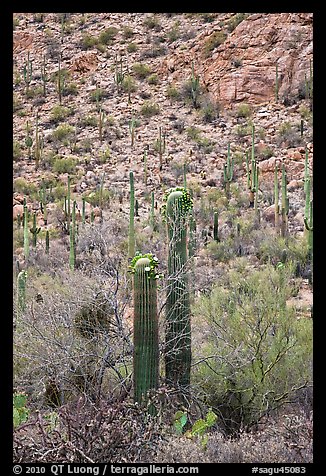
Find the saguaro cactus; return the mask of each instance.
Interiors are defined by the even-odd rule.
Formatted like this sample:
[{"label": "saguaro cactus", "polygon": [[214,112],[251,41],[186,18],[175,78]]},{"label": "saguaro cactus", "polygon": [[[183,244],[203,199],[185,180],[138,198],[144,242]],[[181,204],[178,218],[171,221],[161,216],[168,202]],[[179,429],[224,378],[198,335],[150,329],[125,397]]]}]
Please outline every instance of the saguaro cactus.
[{"label": "saguaro cactus", "polygon": [[133,365],[134,399],[137,402],[146,403],[147,399],[146,397],[148,390],[158,388],[159,372],[159,348],[158,325],[157,298],[157,290],[156,281],[159,277],[156,270],[158,263],[158,259],[151,254],[137,254],[131,263],[130,267],[133,273],[134,307],[134,320],[133,324],[134,338]]},{"label": "saguaro cactus", "polygon": [[189,293],[188,278],[185,268],[187,260],[187,217],[192,208],[192,200],[190,194],[186,189],[177,187],[178,188],[168,190],[165,195],[166,204],[163,209],[165,212],[167,224],[168,246],[168,271],[167,294],[166,317],[166,345],[165,362],[166,380],[175,385],[186,386],[190,384],[191,350],[191,327]]},{"label": "saguaro cactus", "polygon": [[282,165],[282,195],[281,214],[282,218],[281,231],[281,235],[282,237],[286,237],[288,232],[288,220],[289,204],[289,200],[287,194],[287,177],[285,167],[283,163]]},{"label": "saguaro cactus", "polygon": [[191,85],[191,95],[192,103],[194,108],[197,108],[198,104],[199,90],[200,92],[199,81],[199,76],[194,74],[194,64],[192,61],[192,71],[190,83]]},{"label": "saguaro cactus", "polygon": [[30,232],[32,233],[33,237],[32,241],[33,247],[36,247],[37,243],[37,235],[40,233],[41,229],[40,227],[37,227],[36,213],[34,213],[33,216],[33,225],[31,229],[30,227]]},{"label": "saguaro cactus", "polygon": [[223,173],[226,196],[228,199],[230,196],[230,184],[233,178],[234,159],[231,160],[230,147],[230,142],[228,145],[228,150],[226,163],[224,165],[224,169]]},{"label": "saguaro cactus", "polygon": [[213,236],[215,241],[218,242],[220,241],[218,234],[218,212],[214,212],[214,217],[213,232]]},{"label": "saguaro cactus", "polygon": [[18,315],[25,311],[26,305],[26,289],[27,273],[25,270],[21,270],[23,271],[20,271],[17,277],[17,311]]}]

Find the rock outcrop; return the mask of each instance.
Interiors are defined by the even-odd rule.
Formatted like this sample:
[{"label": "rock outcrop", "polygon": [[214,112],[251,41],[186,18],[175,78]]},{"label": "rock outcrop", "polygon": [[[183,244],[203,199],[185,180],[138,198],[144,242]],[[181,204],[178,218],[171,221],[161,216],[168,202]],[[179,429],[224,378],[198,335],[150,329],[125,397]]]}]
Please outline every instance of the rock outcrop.
[{"label": "rock outcrop", "polygon": [[221,45],[214,50],[209,58],[204,59],[204,45],[213,33],[221,29],[217,24],[212,31],[199,36],[193,48],[185,52],[176,49],[174,55],[162,63],[161,74],[169,76],[170,80],[178,81],[190,77],[191,63],[194,59],[196,71],[211,96],[225,106],[235,102],[243,102],[255,104],[265,103],[274,99],[275,93],[276,63],[278,66],[279,90],[279,99],[291,96],[297,96],[300,87],[304,84],[306,74],[309,79],[310,69],[310,61],[313,51],[312,25],[313,17],[312,13],[279,13],[275,14],[252,14],[240,23]]}]

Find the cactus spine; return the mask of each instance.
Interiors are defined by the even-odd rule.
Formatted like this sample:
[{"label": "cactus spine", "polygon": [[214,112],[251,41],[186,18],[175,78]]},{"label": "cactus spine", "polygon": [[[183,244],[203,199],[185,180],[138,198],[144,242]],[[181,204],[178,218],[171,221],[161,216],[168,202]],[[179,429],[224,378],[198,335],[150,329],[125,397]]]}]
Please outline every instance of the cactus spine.
[{"label": "cactus spine", "polygon": [[188,278],[185,269],[187,258],[187,223],[186,219],[188,214],[192,208],[192,200],[189,193],[184,189],[177,188],[168,191],[166,197],[166,212],[168,243],[168,270],[167,293],[166,320],[166,343],[165,366],[166,377],[167,381],[176,385],[186,386],[190,384],[191,350],[191,331],[190,308]]},{"label": "cactus spine", "polygon": [[146,402],[146,394],[150,389],[154,389],[158,387],[159,373],[159,349],[158,326],[157,299],[157,294],[156,277],[153,272],[152,261],[147,255],[139,258],[134,265],[134,319],[133,323],[134,339],[133,364],[134,400],[139,403]]},{"label": "cactus spine", "polygon": [[26,291],[27,273],[25,270],[21,270],[23,271],[20,271],[17,277],[17,312],[18,316],[23,312],[25,311],[26,307]]},{"label": "cactus spine", "polygon": [[28,220],[29,216],[28,209],[26,203],[26,198],[24,198],[24,206],[23,204],[24,212],[24,255],[25,259],[27,259],[29,255],[29,239]]},{"label": "cactus spine", "polygon": [[135,239],[134,218],[135,203],[134,188],[134,176],[132,171],[131,170],[129,175],[130,181],[130,208],[129,229],[129,233],[128,254],[129,258],[132,258],[135,254]]}]

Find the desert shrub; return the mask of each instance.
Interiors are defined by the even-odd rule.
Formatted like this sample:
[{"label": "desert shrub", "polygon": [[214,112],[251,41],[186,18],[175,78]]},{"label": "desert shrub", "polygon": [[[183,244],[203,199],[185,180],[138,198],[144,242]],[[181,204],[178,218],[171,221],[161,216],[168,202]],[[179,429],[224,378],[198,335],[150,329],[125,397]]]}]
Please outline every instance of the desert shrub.
[{"label": "desert shrub", "polygon": [[148,77],[147,82],[148,80],[148,84],[153,85],[157,85],[159,81],[158,76],[155,72],[154,74],[152,74]]},{"label": "desert shrub", "polygon": [[294,127],[294,125],[287,121],[281,124],[278,130],[278,134],[277,141],[278,145],[281,145],[283,142],[286,147],[295,147],[301,144],[302,144],[302,139],[299,132],[297,128]]},{"label": "desert shrub", "polygon": [[74,96],[78,95],[79,89],[78,91],[78,87],[76,83],[70,82],[72,83],[64,84],[64,85],[62,89],[62,95],[65,96]]},{"label": "desert shrub", "polygon": [[245,118],[250,116],[252,111],[250,105],[246,104],[240,104],[237,108],[235,115],[239,118]]},{"label": "desert shrub", "polygon": [[180,29],[180,25],[178,21],[176,22],[175,22],[171,29],[168,30],[167,34],[167,38],[170,43],[172,43],[178,39],[181,35]]},{"label": "desert shrub", "polygon": [[178,89],[172,84],[169,84],[166,90],[166,95],[171,101],[174,100],[178,100],[180,97],[180,93]]},{"label": "desert shrub", "polygon": [[129,39],[133,37],[134,36],[134,32],[132,28],[130,26],[126,25],[125,27],[124,25],[122,32],[123,36],[125,39]]},{"label": "desert shrub", "polygon": [[51,110],[50,117],[50,121],[55,123],[60,122],[61,122],[68,117],[71,113],[72,112],[70,108],[60,105],[55,105]]},{"label": "desert shrub", "polygon": [[[294,309],[286,307],[285,302],[292,292],[291,281],[292,271],[291,267],[286,266],[280,271],[269,264],[263,270],[251,271],[245,276],[241,273],[234,271],[230,272],[224,286],[215,287],[209,295],[200,298],[195,308],[195,315],[203,317],[210,325],[210,334],[212,338],[205,341],[207,364],[201,363],[197,368],[194,378],[205,394],[207,403],[220,415],[220,419],[228,433],[237,432],[242,428],[249,428],[274,409],[279,407],[293,398],[298,388],[306,386],[311,382],[312,336],[311,321],[305,319],[297,320]],[[206,360],[202,351],[197,358]]]},{"label": "desert shrub", "polygon": [[64,123],[60,125],[53,131],[52,135],[52,139],[56,141],[61,142],[68,138],[69,137],[74,133],[75,129],[74,127],[66,123]]},{"label": "desert shrub", "polygon": [[22,156],[22,151],[20,143],[18,141],[14,140],[13,143],[13,160],[15,161],[19,160]]},{"label": "desert shrub", "polygon": [[137,51],[138,47],[136,43],[135,43],[132,42],[127,45],[127,51],[128,53],[132,53]]},{"label": "desert shrub", "polygon": [[80,46],[82,50],[86,50],[94,47],[97,43],[97,38],[89,34],[83,34],[81,40]]},{"label": "desert shrub", "polygon": [[36,194],[38,189],[36,185],[35,184],[28,181],[23,178],[16,178],[14,181],[13,186],[13,190],[24,195],[32,196]]},{"label": "desert shrub", "polygon": [[110,93],[102,88],[97,88],[91,92],[90,95],[90,101],[93,102],[97,102],[108,97]]},{"label": "desert shrub", "polygon": [[65,157],[61,158],[56,158],[53,164],[53,170],[55,173],[62,174],[66,173],[71,174],[75,173],[76,169],[76,159],[72,157]]},{"label": "desert shrub", "polygon": [[132,67],[132,71],[136,77],[140,79],[144,79],[151,74],[151,68],[146,64],[139,63],[135,63]]},{"label": "desert shrub", "polygon": [[128,93],[132,93],[137,91],[137,84],[133,77],[129,75],[125,75],[121,84],[122,90]]},{"label": "desert shrub", "polygon": [[140,113],[144,116],[147,117],[151,117],[151,116],[159,114],[160,111],[159,106],[158,104],[150,101],[145,101],[141,107]]},{"label": "desert shrub", "polygon": [[200,129],[194,126],[191,126],[186,129],[187,137],[189,139],[196,141],[198,141],[200,137],[201,132]]},{"label": "desert shrub", "polygon": [[209,37],[204,43],[204,49],[203,49],[205,57],[208,57],[214,49],[221,45],[226,40],[227,34],[221,31],[217,31],[212,34]]},{"label": "desert shrub", "polygon": [[219,103],[215,102],[212,102],[207,98],[200,100],[200,114],[202,118],[204,123],[210,123],[212,122],[219,117],[220,111],[220,107]]},{"label": "desert shrub", "polygon": [[115,38],[117,34],[118,30],[118,29],[114,27],[110,27],[101,32],[98,38],[98,43],[103,45],[107,45],[111,43]]},{"label": "desert shrub", "polygon": [[90,115],[85,115],[87,116],[82,116],[80,119],[79,124],[81,127],[85,127],[89,126],[93,127],[97,127],[98,123],[98,119],[96,116]]},{"label": "desert shrub", "polygon": [[153,29],[157,30],[157,31],[161,29],[161,26],[159,20],[155,14],[148,16],[144,19],[143,24],[147,29]]},{"label": "desert shrub", "polygon": [[237,13],[228,21],[227,26],[228,30],[230,33],[249,15],[245,13]]}]

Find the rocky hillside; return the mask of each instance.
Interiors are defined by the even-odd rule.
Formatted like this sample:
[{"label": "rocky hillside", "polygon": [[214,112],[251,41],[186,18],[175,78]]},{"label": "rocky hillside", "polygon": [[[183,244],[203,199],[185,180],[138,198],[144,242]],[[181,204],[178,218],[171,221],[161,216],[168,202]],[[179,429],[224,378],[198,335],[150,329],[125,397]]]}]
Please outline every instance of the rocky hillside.
[{"label": "rocky hillside", "polygon": [[[310,357],[312,312],[312,253],[313,129],[313,67],[312,14],[306,13],[161,13],[16,13],[13,20],[14,68],[13,87],[14,257],[15,280],[23,270],[28,270],[27,307],[17,300],[15,387],[27,393],[34,410],[73,403],[80,411],[80,391],[87,402],[108,392],[117,408],[131,393],[133,302],[128,274],[128,232],[130,209],[130,171],[134,173],[136,250],[155,253],[164,277],[159,293],[160,316],[164,314],[166,273],[166,226],[160,213],[167,189],[186,185],[193,199],[192,253],[190,284],[192,292],[192,385],[197,398],[188,405],[192,424],[199,417],[198,408],[215,408],[225,433],[251,428],[264,432],[269,423],[269,409],[279,409],[279,402],[290,394],[303,412],[295,443],[268,445],[271,449],[266,461],[303,462],[312,458],[310,448]],[[82,334],[76,321],[93,312],[104,292],[103,316],[114,316],[100,334]],[[253,453],[251,435],[247,442],[248,453],[238,444],[237,461],[255,461],[265,443],[263,432]],[[181,436],[170,435],[171,421],[165,420],[170,437],[155,436],[160,443],[157,458],[170,458],[165,445],[178,448]],[[132,449],[130,461],[148,461],[138,453],[139,443],[128,434],[121,444],[121,453],[128,454],[124,445],[128,439]],[[194,458],[204,457],[195,440],[190,441],[183,457],[176,448],[174,462],[189,461],[195,446],[199,452]],[[67,457],[70,450],[57,434],[57,461],[62,461],[61,447],[69,461],[83,461],[80,453]],[[95,364],[101,374],[99,388],[89,379],[87,389],[80,382]],[[48,455],[41,438],[34,440],[28,457],[32,462],[39,454]],[[139,438],[143,437],[142,415],[131,415],[128,402],[122,413],[131,426],[139,418]],[[267,344],[257,369],[252,364],[261,350],[245,344],[249,338]],[[77,205],[77,237],[71,232],[68,201]],[[81,446],[91,460],[121,457]],[[238,393],[248,384],[248,393],[257,388],[257,393],[239,409]],[[224,457],[212,452],[211,461],[231,462],[233,452],[226,444]],[[85,404],[85,435],[96,410]],[[66,406],[62,414],[68,427],[75,415]],[[25,445],[17,442],[17,461],[25,458]],[[276,432],[287,413],[273,414]],[[221,345],[231,365],[220,363]],[[174,399],[168,391],[165,397],[175,414]],[[164,319],[160,317],[160,346],[164,338]],[[256,379],[266,357],[267,365],[256,387]],[[30,221],[22,226],[25,201]],[[49,397],[49,388],[60,394],[55,403]],[[269,321],[261,335],[260,314]],[[204,366],[216,348],[217,361]],[[71,261],[74,239],[77,249],[72,266]],[[216,377],[216,369],[225,373],[224,380]],[[213,441],[222,442],[222,434],[215,434]],[[275,182],[280,196],[275,204]],[[77,441],[86,443],[88,435]],[[283,350],[273,352],[276,344]]]}]

